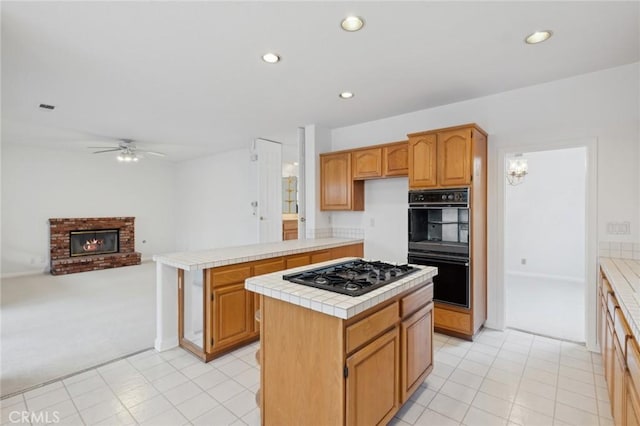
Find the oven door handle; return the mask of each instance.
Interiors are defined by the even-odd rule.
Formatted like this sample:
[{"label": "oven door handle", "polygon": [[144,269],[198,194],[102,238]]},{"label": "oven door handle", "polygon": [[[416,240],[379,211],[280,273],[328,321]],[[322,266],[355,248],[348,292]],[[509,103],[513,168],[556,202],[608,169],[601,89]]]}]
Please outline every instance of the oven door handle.
[{"label": "oven door handle", "polygon": [[464,203],[455,203],[444,202],[440,203],[431,203],[427,205],[425,204],[409,204],[409,208],[412,210],[425,210],[434,209],[457,208],[469,208],[469,205]]},{"label": "oven door handle", "polygon": [[470,264],[467,259],[455,259],[447,257],[440,257],[434,256],[424,257],[411,255],[409,256],[413,259],[408,262],[412,264],[412,260],[425,262],[432,261],[450,264],[469,266]]}]

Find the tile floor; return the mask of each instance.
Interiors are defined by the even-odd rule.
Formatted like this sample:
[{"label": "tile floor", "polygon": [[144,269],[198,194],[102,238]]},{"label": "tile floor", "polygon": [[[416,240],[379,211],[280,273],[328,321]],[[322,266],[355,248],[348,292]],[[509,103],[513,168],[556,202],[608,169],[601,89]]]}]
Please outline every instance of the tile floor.
[{"label": "tile floor", "polygon": [[[483,330],[473,343],[437,334],[434,338],[435,366],[433,372],[392,421],[393,425],[422,425],[441,426],[462,424],[470,426],[519,425],[554,425],[606,426],[613,425],[603,376],[601,357],[577,345],[511,330],[504,331]],[[259,425],[259,413],[255,403],[255,393],[259,386],[259,371],[254,356],[257,342],[204,365],[180,348],[161,353],[150,350],[1,401],[2,412],[1,425],[11,424],[10,413],[26,411],[39,415],[32,424],[56,423],[63,425],[207,425]]]}]

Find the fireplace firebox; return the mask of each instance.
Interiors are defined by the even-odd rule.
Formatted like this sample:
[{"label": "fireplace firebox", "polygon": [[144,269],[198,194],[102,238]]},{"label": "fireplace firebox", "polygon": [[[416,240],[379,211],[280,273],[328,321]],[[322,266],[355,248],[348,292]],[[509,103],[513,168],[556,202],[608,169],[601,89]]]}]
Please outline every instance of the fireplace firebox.
[{"label": "fireplace firebox", "polygon": [[71,257],[103,254],[112,253],[118,253],[119,249],[119,229],[100,229],[96,230],[86,230],[70,231],[69,237],[70,241],[69,249]]}]

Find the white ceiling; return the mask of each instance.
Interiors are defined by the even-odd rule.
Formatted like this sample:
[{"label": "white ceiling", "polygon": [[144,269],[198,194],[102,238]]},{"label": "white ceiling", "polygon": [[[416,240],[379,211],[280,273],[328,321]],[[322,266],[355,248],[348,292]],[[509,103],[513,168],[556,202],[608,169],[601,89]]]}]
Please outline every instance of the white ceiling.
[{"label": "white ceiling", "polygon": [[[294,143],[296,127],[313,123],[332,128],[368,121],[630,63],[640,60],[639,3],[635,1],[617,2],[309,2],[2,2],[2,97],[3,143],[25,143],[67,149],[83,149],[107,138],[133,138],[145,148],[168,152],[174,161],[246,146],[257,136]],[[359,14],[367,22],[362,32],[344,33],[338,23],[347,14]],[[522,39],[536,29],[552,29],[555,35],[545,43],[529,47]],[[281,54],[282,62],[276,65],[265,64],[260,56],[269,50]],[[356,97],[346,102],[337,97],[342,90],[355,91]],[[57,106],[53,112],[38,108],[40,102]]]}]

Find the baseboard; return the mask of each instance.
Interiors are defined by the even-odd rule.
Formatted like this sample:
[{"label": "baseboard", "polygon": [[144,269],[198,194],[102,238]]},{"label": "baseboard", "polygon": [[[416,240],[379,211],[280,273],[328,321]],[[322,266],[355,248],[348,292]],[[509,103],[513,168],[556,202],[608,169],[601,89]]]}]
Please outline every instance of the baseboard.
[{"label": "baseboard", "polygon": [[173,348],[178,347],[178,339],[176,336],[175,338],[165,339],[160,339],[156,338],[154,342],[154,346],[157,351],[161,352],[169,350]]},{"label": "baseboard", "polygon": [[0,275],[0,279],[5,279],[18,277],[34,275],[38,275],[49,274],[49,270],[40,270],[36,271],[27,271],[8,273],[4,273]]}]

